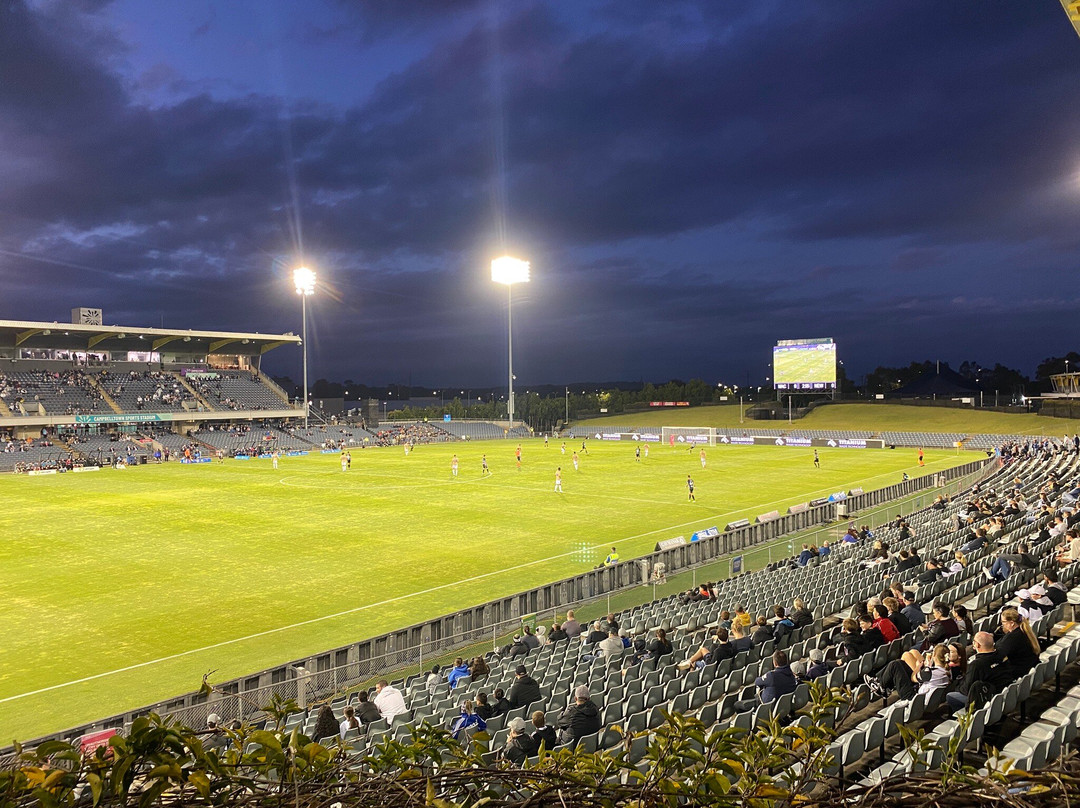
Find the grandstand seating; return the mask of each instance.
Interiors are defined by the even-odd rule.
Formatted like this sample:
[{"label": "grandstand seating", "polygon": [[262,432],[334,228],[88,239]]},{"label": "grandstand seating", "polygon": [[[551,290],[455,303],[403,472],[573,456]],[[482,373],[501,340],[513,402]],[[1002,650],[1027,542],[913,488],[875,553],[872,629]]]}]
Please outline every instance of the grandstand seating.
[{"label": "grandstand seating", "polygon": [[116,372],[102,371],[98,374],[98,382],[124,412],[174,412],[198,409],[198,402],[173,374],[160,371],[145,371]]},{"label": "grandstand seating", "polygon": [[265,453],[275,451],[283,452],[294,451],[309,451],[312,447],[311,443],[301,438],[290,435],[275,427],[267,425],[254,425],[250,427],[236,428],[205,428],[197,430],[193,435],[194,440],[214,449],[222,449],[227,455],[248,454],[252,452]]},{"label": "grandstand seating", "polygon": [[244,370],[213,371],[218,374],[217,378],[189,378],[188,382],[210,405],[213,409],[224,411],[282,409],[288,406],[278,394],[263,383],[256,375]]},{"label": "grandstand seating", "polygon": [[0,396],[14,415],[63,414],[84,414],[112,412],[100,394],[79,370],[69,370],[58,372],[37,370],[23,372],[6,370],[0,373]]},{"label": "grandstand seating", "polygon": [[375,443],[376,436],[371,432],[358,426],[350,425],[323,425],[321,426],[286,428],[286,432],[315,446],[326,449],[344,448]]}]

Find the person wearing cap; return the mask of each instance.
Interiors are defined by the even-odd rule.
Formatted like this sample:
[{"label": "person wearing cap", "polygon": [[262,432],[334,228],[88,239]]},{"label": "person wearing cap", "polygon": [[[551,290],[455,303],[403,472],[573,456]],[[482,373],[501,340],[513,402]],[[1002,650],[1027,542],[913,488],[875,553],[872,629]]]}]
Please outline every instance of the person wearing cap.
[{"label": "person wearing cap", "polygon": [[505,746],[501,752],[502,757],[519,767],[530,757],[536,754],[538,747],[531,735],[527,733],[527,725],[524,719],[520,717],[516,717],[509,722],[509,735]]},{"label": "person wearing cap", "polygon": [[203,746],[205,750],[220,750],[225,748],[229,744],[229,739],[225,732],[220,728],[220,718],[216,713],[212,713],[207,716],[207,729],[208,733],[203,740]]},{"label": "person wearing cap", "polygon": [[538,750],[542,746],[548,750],[553,749],[558,743],[558,738],[555,728],[546,725],[546,713],[542,710],[537,710],[532,713],[531,719],[534,730],[532,734],[532,738]]},{"label": "person wearing cap", "polygon": [[450,689],[454,689],[458,680],[469,676],[470,674],[468,666],[462,658],[458,657],[455,661],[452,669],[448,672],[447,677]]},{"label": "person wearing cap", "polygon": [[926,620],[925,615],[917,602],[914,592],[909,590],[904,592],[903,599],[904,605],[900,612],[907,618],[911,631],[924,624]]},{"label": "person wearing cap", "polygon": [[1045,589],[1038,583],[1027,589],[1021,589],[1016,592],[1016,596],[1021,600],[1018,610],[1021,615],[1029,620],[1036,620],[1053,608],[1053,603],[1046,595]]},{"label": "person wearing cap", "polygon": [[601,725],[600,713],[596,705],[591,701],[589,688],[585,685],[579,685],[574,692],[574,702],[566,707],[560,715],[557,723],[560,731],[559,736],[559,744],[576,744],[581,738],[596,732],[600,729]]},{"label": "person wearing cap", "polygon": [[529,646],[523,640],[521,635],[515,634],[512,642],[505,650],[504,656],[507,656],[511,659],[521,656],[527,656],[529,652]]},{"label": "person wearing cap", "polygon": [[542,699],[540,686],[528,673],[524,665],[518,665],[515,672],[516,676],[515,682],[510,688],[506,696],[511,708],[514,709],[527,706]]},{"label": "person wearing cap", "polygon": [[810,650],[809,655],[810,664],[807,667],[805,675],[807,681],[811,681],[828,673],[831,667],[825,662],[823,649],[815,648]]}]

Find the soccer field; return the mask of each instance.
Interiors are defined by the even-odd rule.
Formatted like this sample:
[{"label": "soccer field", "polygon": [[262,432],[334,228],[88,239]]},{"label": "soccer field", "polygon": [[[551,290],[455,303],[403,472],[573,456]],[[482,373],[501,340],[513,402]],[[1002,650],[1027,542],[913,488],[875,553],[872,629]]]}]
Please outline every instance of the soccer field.
[{"label": "soccer field", "polygon": [[[975,459],[974,454],[927,451],[927,468],[918,469],[914,450],[821,450],[822,469],[814,469],[810,449],[762,447],[709,447],[707,469],[701,469],[697,452],[652,445],[648,459],[636,463],[633,444],[590,443],[575,473],[570,452],[581,444],[526,440],[521,470],[515,468],[513,441],[421,445],[407,458],[400,448],[354,450],[351,471],[341,472],[337,454],[282,459],[276,472],[268,460],[191,465],[171,464],[92,474],[0,477],[5,523],[0,551],[0,589],[6,601],[0,658],[0,740],[33,737],[195,689],[207,671],[219,682],[581,571],[600,562],[613,543],[624,560],[651,551],[657,540],[794,504],[855,485],[871,489]],[[697,502],[687,502],[686,474],[695,479]],[[553,492],[556,466],[562,466],[564,494]],[[449,466],[454,453],[460,458],[460,475],[452,479]],[[486,453],[492,474],[481,477],[481,456]]]}]

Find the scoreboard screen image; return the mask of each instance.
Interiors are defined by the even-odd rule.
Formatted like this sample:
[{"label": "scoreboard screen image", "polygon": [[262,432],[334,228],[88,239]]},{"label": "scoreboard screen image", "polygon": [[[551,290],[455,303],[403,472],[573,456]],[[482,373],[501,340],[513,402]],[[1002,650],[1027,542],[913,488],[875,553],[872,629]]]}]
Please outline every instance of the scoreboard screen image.
[{"label": "scoreboard screen image", "polygon": [[827,390],[836,388],[836,344],[827,338],[816,340],[790,340],[780,341],[773,349],[774,388],[778,389],[801,390]]}]

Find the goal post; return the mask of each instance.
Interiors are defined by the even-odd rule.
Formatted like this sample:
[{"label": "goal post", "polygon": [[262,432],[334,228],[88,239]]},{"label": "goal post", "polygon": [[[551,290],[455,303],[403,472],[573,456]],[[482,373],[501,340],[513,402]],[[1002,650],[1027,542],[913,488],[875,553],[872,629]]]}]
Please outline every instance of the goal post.
[{"label": "goal post", "polygon": [[715,446],[717,433],[715,427],[674,427],[664,426],[662,429],[661,438],[664,445],[671,445],[684,447],[698,445]]}]

